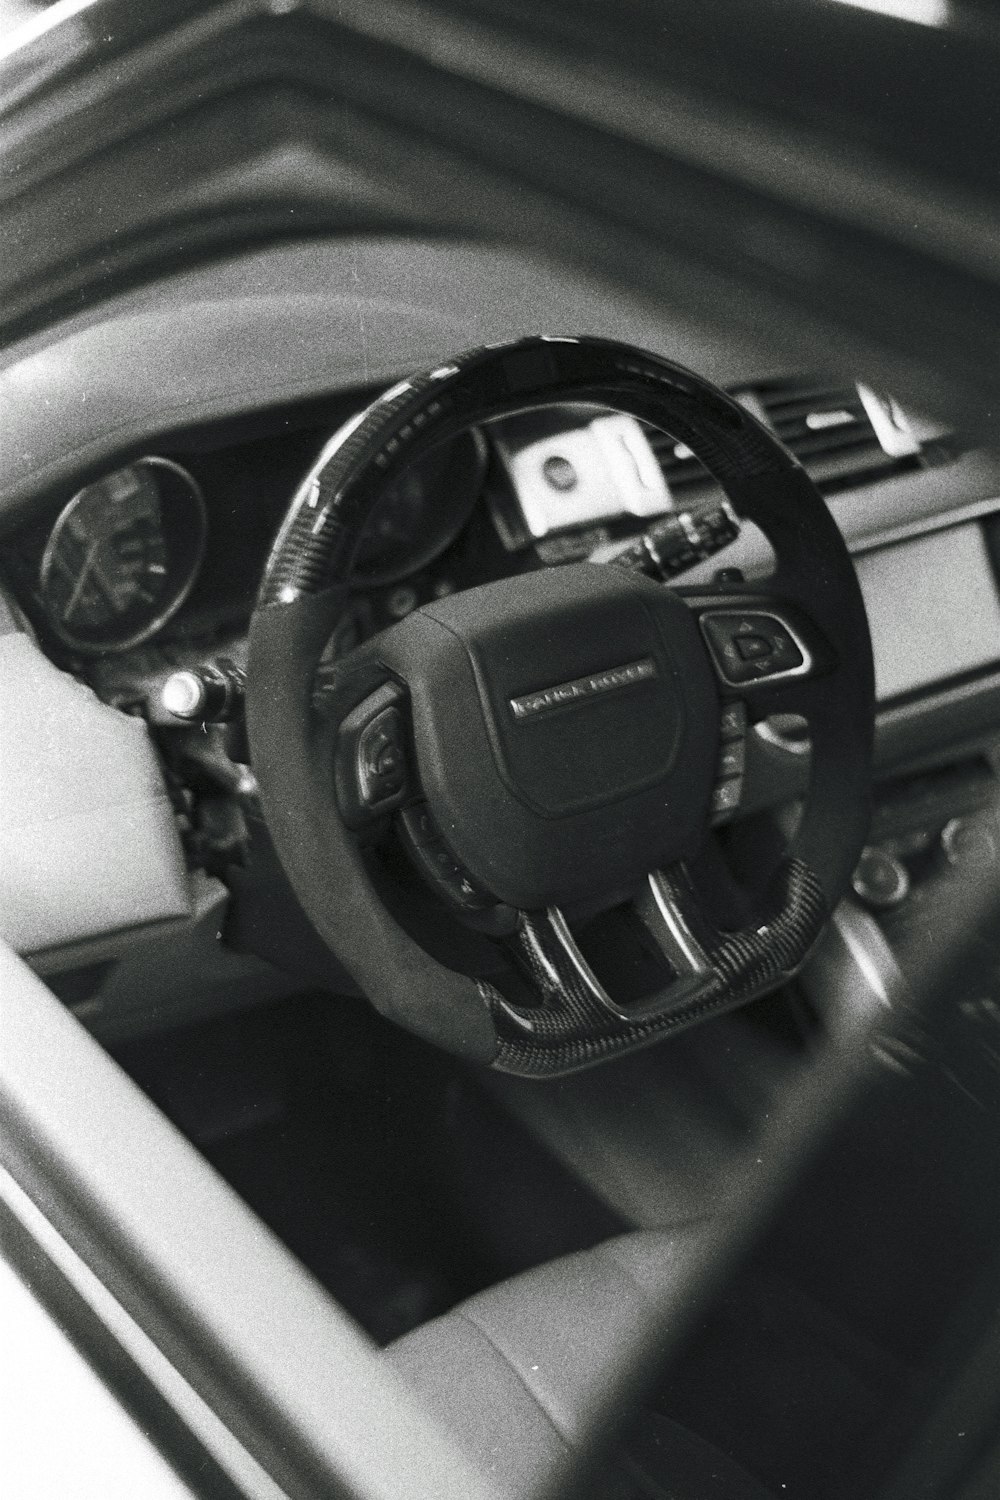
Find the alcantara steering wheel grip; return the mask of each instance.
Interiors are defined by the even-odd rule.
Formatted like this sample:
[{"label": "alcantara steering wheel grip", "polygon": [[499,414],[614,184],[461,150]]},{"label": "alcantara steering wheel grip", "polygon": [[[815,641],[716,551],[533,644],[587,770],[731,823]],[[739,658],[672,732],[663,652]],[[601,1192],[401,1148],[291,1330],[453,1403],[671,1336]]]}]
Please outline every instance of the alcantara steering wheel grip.
[{"label": "alcantara steering wheel grip", "polygon": [[[814,485],[768,429],[712,384],[660,357],[604,339],[538,338],[472,351],[394,387],[336,434],[299,488],[273,548],[251,623],[247,705],[252,760],[274,844],[297,896],[322,937],[382,1013],[441,1047],[509,1072],[549,1077],[640,1046],[775,988],[800,967],[848,882],[866,835],[874,712],[872,655],[864,607],[847,547]],[[721,484],[736,515],[756,522],[775,549],[776,569],[763,584],[672,589],[625,568],[584,563],[526,573],[429,603],[330,666],[317,670],[348,593],[354,550],[383,488],[434,445],[465,428],[535,406],[571,402],[608,406],[659,427],[689,446]],[[806,718],[812,746],[809,788],[797,832],[779,858],[761,859],[761,879],[735,881],[710,830],[720,810],[719,769],[741,761],[746,724],[779,712]],[[442,964],[391,915],[372,878],[366,849],[392,828],[446,909],[504,956],[486,975]],[[631,961],[654,977],[623,997],[614,974],[585,956],[569,924],[578,920],[595,932],[611,911]]]}]

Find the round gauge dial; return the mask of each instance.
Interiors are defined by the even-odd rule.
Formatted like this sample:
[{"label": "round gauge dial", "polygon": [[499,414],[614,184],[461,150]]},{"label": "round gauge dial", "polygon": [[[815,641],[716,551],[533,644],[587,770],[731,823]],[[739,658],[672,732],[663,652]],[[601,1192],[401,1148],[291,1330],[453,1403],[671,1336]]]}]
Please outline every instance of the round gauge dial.
[{"label": "round gauge dial", "polygon": [[122,651],[150,637],[169,619],[190,592],[203,555],[206,532],[205,506],[199,486],[184,468],[166,459],[150,456],[107,475],[76,493],[59,515],[49,537],[41,563],[39,589],[50,627],[68,644],[83,652]]},{"label": "round gauge dial", "polygon": [[486,444],[478,430],[467,431],[437,446],[386,488],[361,538],[353,565],[354,582],[364,586],[392,584],[426,566],[452,543],[467,520],[481,490],[487,462]]}]

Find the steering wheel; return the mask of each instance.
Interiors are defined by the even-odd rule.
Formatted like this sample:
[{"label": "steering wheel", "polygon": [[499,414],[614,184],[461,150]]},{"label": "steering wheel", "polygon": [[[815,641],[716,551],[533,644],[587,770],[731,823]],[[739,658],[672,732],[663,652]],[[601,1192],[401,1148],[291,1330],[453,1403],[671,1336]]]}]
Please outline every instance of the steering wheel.
[{"label": "steering wheel", "polygon": [[[847,884],[866,837],[874,713],[873,666],[865,609],[845,542],[812,482],[769,430],[713,384],[665,359],[621,343],[591,338],[536,338],[472,351],[393,387],[339,431],[297,490],[268,560],[251,624],[247,684],[248,740],[267,825],[290,883],[315,928],[380,1013],[445,1049],[501,1070],[534,1077],[566,1073],[650,1042],[775,989],[800,968]],[[761,527],[777,558],[765,582],[669,588],[633,569],[585,562],[523,573],[430,602],[331,664],[323,657],[348,595],[353,554],[385,486],[433,446],[468,427],[545,404],[604,405],[663,429],[689,447],[722,486],[734,512]],[[747,725],[778,712],[805,717],[812,743],[809,787],[796,832],[778,853],[763,848],[735,875],[711,828],[742,759]],[[498,955],[496,964],[446,964],[385,894],[372,850],[392,827],[450,917]],[[597,933],[597,952],[625,955],[618,967],[585,956],[571,923]],[[616,937],[601,937],[608,913],[615,913]]]}]

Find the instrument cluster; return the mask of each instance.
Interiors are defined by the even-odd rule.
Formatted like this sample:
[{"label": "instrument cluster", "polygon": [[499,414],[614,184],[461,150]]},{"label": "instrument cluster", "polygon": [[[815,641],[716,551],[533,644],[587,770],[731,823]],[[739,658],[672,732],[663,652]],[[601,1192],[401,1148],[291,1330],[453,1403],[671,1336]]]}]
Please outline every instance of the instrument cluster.
[{"label": "instrument cluster", "polygon": [[[271,462],[262,465],[256,443],[207,454],[146,455],[105,474],[75,492],[46,526],[20,539],[10,566],[18,592],[35,624],[74,655],[92,659],[119,656],[155,639],[195,633],[218,616],[249,618],[260,572],[301,467],[302,434],[274,439]],[[473,430],[442,444],[388,487],[359,544],[354,564],[354,582],[361,593],[387,588],[431,565],[455,540],[467,522],[482,489],[487,462],[486,441]]]},{"label": "instrument cluster", "polygon": [[[292,426],[275,418],[269,430],[245,426],[243,440],[220,442],[216,431],[173,443],[169,453],[140,456],[94,479],[65,499],[55,515],[18,538],[7,560],[16,594],[35,626],[95,681],[110,672],[114,680],[152,669],[141,646],[176,666],[223,643],[230,654],[245,633],[266,559],[296,486],[332,429],[355,409],[342,404],[333,422]],[[343,618],[343,650],[430,598],[516,571],[587,558],[603,562],[632,545],[644,524],[673,516],[673,500],[646,432],[633,419],[595,408],[554,407],[463,431],[436,446],[387,487],[358,544],[353,563],[354,601]]]}]

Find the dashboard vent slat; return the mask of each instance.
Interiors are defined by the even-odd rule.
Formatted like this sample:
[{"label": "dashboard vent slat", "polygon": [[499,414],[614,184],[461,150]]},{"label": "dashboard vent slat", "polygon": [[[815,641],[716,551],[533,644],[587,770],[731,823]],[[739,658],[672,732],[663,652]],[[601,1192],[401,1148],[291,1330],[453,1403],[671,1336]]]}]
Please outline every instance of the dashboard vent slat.
[{"label": "dashboard vent slat", "polygon": [[[758,418],[764,420],[822,488],[841,488],[912,464],[920,450],[896,404],[871,392],[867,387],[849,384],[813,371],[782,378],[771,378],[731,389],[731,394]],[[647,434],[668,485],[674,490],[711,481],[695,455],[669,435],[650,429]]]}]

